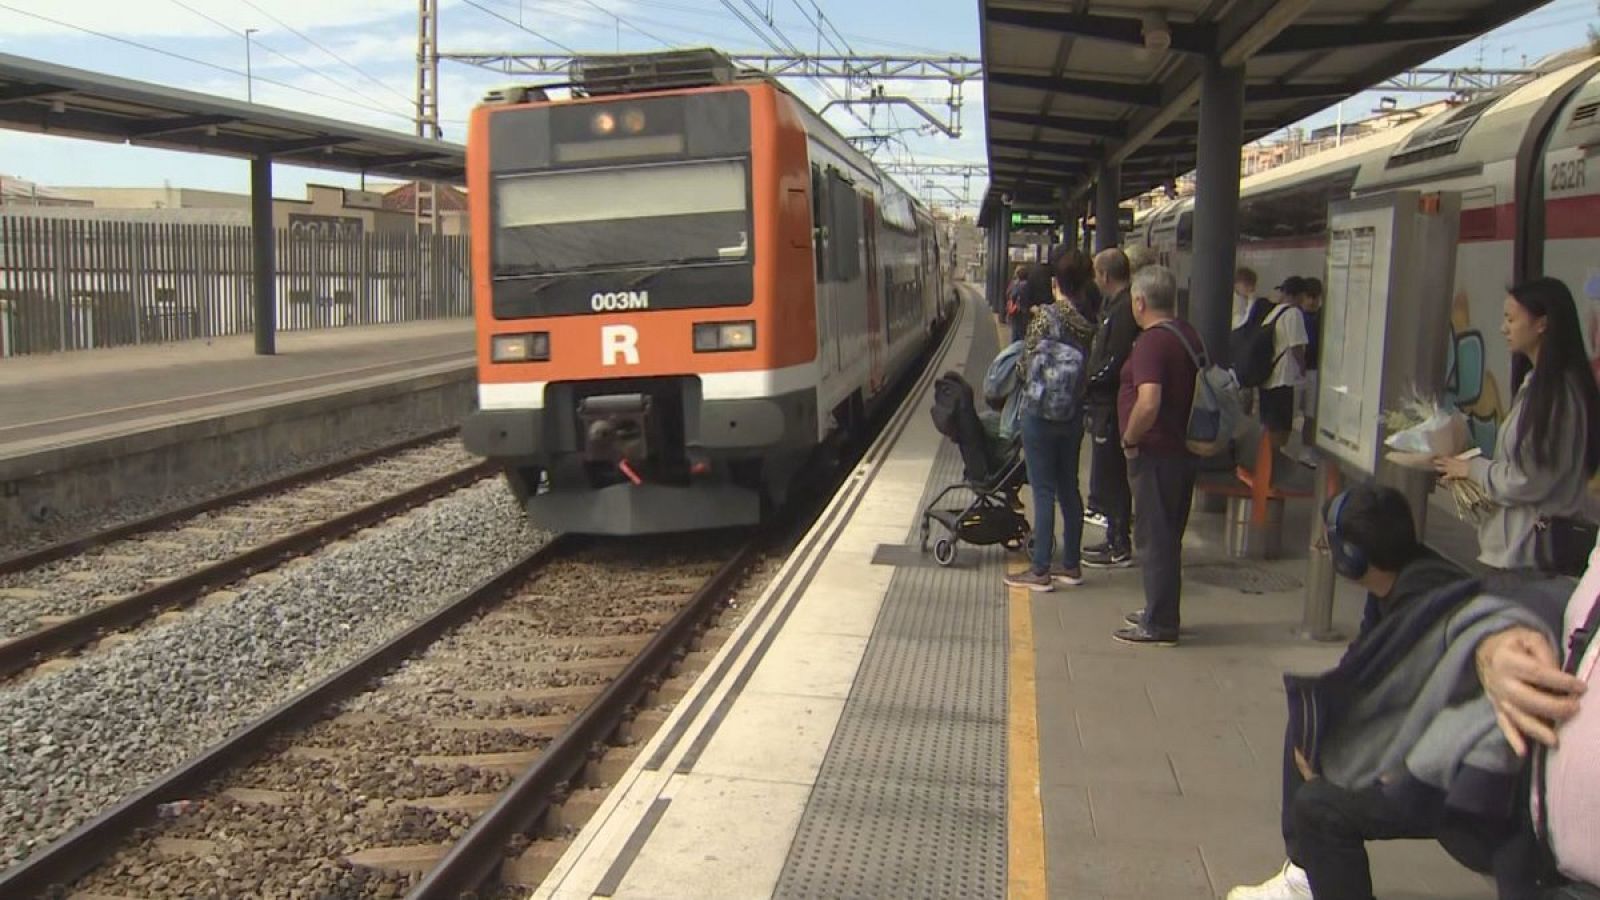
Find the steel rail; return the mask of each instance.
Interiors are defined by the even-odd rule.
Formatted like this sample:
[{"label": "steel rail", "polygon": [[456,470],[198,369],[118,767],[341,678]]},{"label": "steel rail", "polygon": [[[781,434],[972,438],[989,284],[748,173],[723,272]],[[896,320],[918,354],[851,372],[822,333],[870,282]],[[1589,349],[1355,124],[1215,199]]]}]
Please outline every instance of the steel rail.
[{"label": "steel rail", "polygon": [[192,517],[315,481],[327,480],[380,459],[450,437],[460,429],[452,426],[363,452],[325,464],[181,507],[117,525],[100,531],[82,535],[0,559],[0,574],[16,573],[55,561],[147,531],[158,530]]},{"label": "steel rail", "polygon": [[514,835],[526,833],[545,815],[562,789],[585,768],[595,748],[602,745],[625,723],[634,707],[663,679],[666,669],[680,657],[700,626],[754,563],[761,538],[752,536],[729,562],[723,565],[637,655],[516,780],[472,826],[408,896],[413,900],[452,900],[496,878],[505,857],[507,843]]},{"label": "steel rail", "polygon": [[578,538],[558,537],[458,597],[437,612],[306,690],[237,730],[229,738],[198,755],[6,872],[0,873],[0,897],[36,896],[57,887],[68,886],[111,857],[127,837],[158,816],[158,806],[198,793],[212,779],[265,753],[271,736],[308,724],[334,703],[349,697],[516,587],[533,572],[580,543]]},{"label": "steel rail", "polygon": [[211,590],[237,581],[249,575],[408,510],[492,475],[498,468],[495,463],[482,461],[314,526],[293,533],[175,579],[125,597],[59,623],[20,635],[0,645],[0,678],[8,677],[46,659],[81,647],[110,631],[130,627],[165,609],[186,605]]}]

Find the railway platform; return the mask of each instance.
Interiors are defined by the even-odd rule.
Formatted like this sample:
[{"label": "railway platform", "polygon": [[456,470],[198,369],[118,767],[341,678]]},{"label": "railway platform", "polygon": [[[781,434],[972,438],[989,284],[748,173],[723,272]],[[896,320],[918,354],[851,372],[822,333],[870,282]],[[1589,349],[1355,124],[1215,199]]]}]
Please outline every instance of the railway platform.
[{"label": "railway platform", "polygon": [[0,364],[0,534],[116,502],[135,493],[156,496],[287,458],[312,455],[369,434],[441,427],[458,420],[474,403],[473,323],[460,319],[282,334],[277,356],[255,356],[250,335],[201,341],[9,358]]},{"label": "railway platform", "polygon": [[[1304,643],[1292,635],[1300,619],[1305,556],[1263,563],[1227,558],[1222,515],[1195,514],[1185,549],[1185,634],[1178,648],[1127,647],[1109,638],[1126,611],[1143,604],[1138,571],[1090,572],[1084,586],[1039,595],[1005,589],[1001,575],[1021,561],[999,548],[961,546],[955,565],[943,569],[917,548],[917,518],[926,499],[961,475],[958,454],[934,429],[928,414],[933,377],[952,369],[977,382],[998,347],[992,318],[973,295],[952,339],[830,507],[536,891],[538,898],[865,897],[1046,897],[1101,900],[1222,897],[1234,885],[1265,880],[1282,862],[1278,801],[1284,708],[1281,672],[1326,668],[1343,645]],[[1386,898],[1488,900],[1493,889],[1428,842],[1390,842],[1373,847],[1375,879]],[[1285,547],[1307,547],[1310,525],[1308,502],[1290,507]],[[1336,625],[1353,635],[1362,597],[1344,587],[1336,602]]]}]

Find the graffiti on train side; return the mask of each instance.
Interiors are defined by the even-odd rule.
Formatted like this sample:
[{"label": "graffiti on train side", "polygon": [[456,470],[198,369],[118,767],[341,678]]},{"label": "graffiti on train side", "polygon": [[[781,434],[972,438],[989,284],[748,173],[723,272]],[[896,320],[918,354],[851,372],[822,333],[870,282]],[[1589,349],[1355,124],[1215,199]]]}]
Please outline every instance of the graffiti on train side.
[{"label": "graffiti on train side", "polygon": [[1473,323],[1468,294],[1459,290],[1453,297],[1451,317],[1451,338],[1447,354],[1446,402],[1451,403],[1467,417],[1469,431],[1474,443],[1486,456],[1493,456],[1497,430],[1505,412],[1498,380],[1489,367],[1489,345],[1484,335]]},{"label": "graffiti on train side", "polygon": [[[1467,417],[1469,432],[1474,443],[1487,456],[1493,456],[1496,448],[1497,431],[1508,409],[1510,392],[1503,393],[1499,380],[1491,369],[1488,353],[1504,351],[1504,340],[1497,333],[1489,340],[1473,321],[1469,296],[1462,290],[1453,296],[1445,392],[1445,399]],[[1585,338],[1585,345],[1594,375],[1600,382],[1600,268],[1589,272],[1578,300]]]}]

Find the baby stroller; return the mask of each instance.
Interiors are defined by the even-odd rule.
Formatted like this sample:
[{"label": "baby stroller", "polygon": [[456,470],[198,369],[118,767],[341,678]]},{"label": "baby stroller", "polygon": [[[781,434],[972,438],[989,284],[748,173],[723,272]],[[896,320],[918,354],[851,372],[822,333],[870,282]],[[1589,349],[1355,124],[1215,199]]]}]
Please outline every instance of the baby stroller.
[{"label": "baby stroller", "polygon": [[[953,564],[959,543],[982,546],[1002,543],[1010,550],[1020,550],[1028,545],[1032,528],[1020,511],[1019,493],[1027,478],[1019,437],[1002,442],[986,433],[975,408],[972,389],[958,373],[948,372],[935,381],[932,416],[936,429],[955,443],[961,454],[964,470],[964,481],[944,487],[921,513],[920,550],[927,552],[932,524],[937,521],[950,536],[938,538],[933,546],[934,558],[942,567]],[[947,496],[958,491],[970,492],[972,498],[963,505],[938,508]]]}]

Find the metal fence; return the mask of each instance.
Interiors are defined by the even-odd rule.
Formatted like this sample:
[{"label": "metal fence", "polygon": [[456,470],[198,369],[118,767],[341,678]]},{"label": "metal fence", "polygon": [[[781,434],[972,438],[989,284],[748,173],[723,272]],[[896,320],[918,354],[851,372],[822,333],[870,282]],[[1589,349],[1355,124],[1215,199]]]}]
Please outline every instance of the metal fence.
[{"label": "metal fence", "polygon": [[[233,225],[167,224],[0,214],[0,356],[218,337],[253,330],[251,228]],[[414,321],[471,315],[467,238],[389,234],[342,235],[279,229],[276,240],[279,330],[298,330]]]}]

